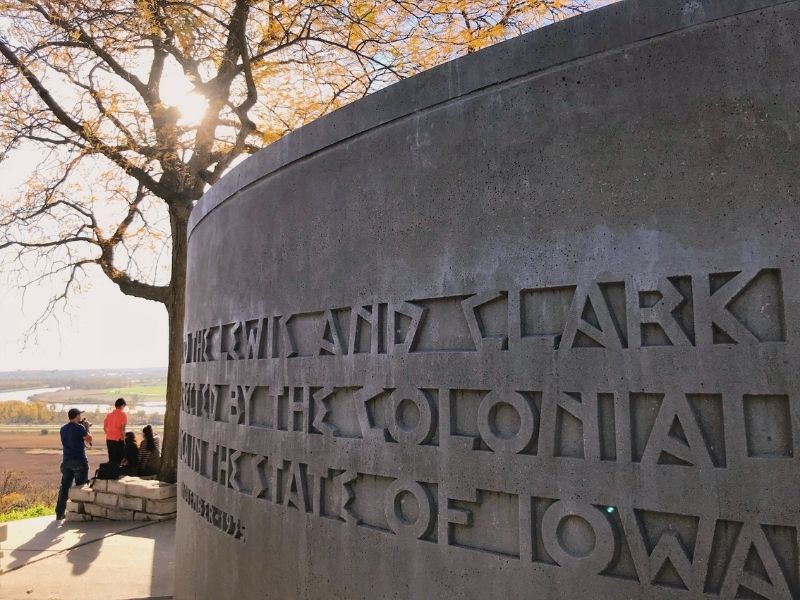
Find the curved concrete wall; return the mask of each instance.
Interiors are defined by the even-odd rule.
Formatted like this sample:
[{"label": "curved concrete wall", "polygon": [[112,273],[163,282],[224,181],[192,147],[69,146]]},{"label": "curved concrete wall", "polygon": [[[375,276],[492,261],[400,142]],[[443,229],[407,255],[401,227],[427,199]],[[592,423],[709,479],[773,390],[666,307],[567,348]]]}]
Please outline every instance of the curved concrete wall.
[{"label": "curved concrete wall", "polygon": [[176,598],[735,598],[798,598],[799,459],[800,455],[798,253],[800,102],[800,2],[630,0],[507,42],[392,86],[298,131],[247,160],[207,193],[192,215],[181,445]]}]

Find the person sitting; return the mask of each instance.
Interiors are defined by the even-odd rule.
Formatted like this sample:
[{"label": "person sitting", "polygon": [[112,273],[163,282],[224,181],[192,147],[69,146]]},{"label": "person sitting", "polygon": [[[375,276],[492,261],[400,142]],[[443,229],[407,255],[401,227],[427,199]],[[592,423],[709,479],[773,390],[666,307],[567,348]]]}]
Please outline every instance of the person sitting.
[{"label": "person sitting", "polygon": [[125,437],[124,457],[121,463],[120,475],[136,476],[138,473],[138,447],[134,432],[126,432]]},{"label": "person sitting", "polygon": [[143,439],[138,450],[138,472],[139,476],[156,475],[160,467],[160,460],[161,440],[159,436],[154,433],[151,425],[147,425],[142,429]]}]

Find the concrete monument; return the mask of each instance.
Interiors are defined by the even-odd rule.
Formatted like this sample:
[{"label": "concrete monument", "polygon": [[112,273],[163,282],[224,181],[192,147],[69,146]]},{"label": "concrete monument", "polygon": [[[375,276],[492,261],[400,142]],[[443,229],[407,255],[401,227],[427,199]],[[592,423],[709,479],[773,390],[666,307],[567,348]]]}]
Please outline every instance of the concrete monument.
[{"label": "concrete monument", "polygon": [[205,195],[192,216],[180,455],[176,598],[438,599],[799,598],[800,470],[800,0],[628,0],[489,48],[392,86],[297,131],[244,162]]}]

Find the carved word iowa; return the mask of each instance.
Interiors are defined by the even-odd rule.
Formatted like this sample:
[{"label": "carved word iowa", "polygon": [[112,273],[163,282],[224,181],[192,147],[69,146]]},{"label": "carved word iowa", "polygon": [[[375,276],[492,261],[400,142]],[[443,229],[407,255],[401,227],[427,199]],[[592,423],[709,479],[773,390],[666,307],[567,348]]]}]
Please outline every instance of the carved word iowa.
[{"label": "carved word iowa", "polygon": [[[739,456],[760,459],[785,459],[795,457],[796,425],[788,395],[747,394],[730,397],[712,393],[662,393],[544,392],[540,391],[347,387],[303,387],[188,384],[183,385],[182,412],[199,418],[249,427],[393,444],[444,447],[475,451],[633,463],[720,468],[731,467]],[[758,425],[770,422],[769,429]]]},{"label": "carved word iowa", "polygon": [[633,277],[617,281],[595,281],[573,285],[357,305],[312,312],[265,316],[231,323],[220,323],[186,334],[184,342],[185,363],[214,361],[347,355],[422,352],[506,351],[518,344],[535,343],[551,349],[569,350],[577,347],[614,349],[659,346],[699,346],[786,341],[781,274],[779,269],[754,269],[740,272],[714,273],[705,276]]},{"label": "carved word iowa", "polygon": [[208,442],[184,433],[180,440],[179,459],[190,470],[224,488],[236,490],[244,499],[339,522],[345,527],[361,527],[396,538],[399,543],[431,543],[452,551],[465,550],[493,554],[537,565],[541,569],[567,569],[577,577],[597,574],[644,586],[660,586],[695,597],[706,594],[727,598],[759,597],[774,600],[791,600],[798,591],[797,529],[794,525],[762,523],[756,514],[740,520],[656,511],[636,506],[602,506],[583,500],[564,500],[458,486],[454,489],[442,482],[392,478],[381,475],[325,468],[316,470],[306,463],[249,453]]}]

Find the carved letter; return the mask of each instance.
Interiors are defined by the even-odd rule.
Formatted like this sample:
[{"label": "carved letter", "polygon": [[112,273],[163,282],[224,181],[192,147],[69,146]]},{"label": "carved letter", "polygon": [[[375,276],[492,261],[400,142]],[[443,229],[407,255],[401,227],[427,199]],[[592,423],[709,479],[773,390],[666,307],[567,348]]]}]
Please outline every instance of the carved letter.
[{"label": "carved letter", "polygon": [[[531,443],[538,426],[538,416],[536,408],[530,400],[517,393],[510,391],[504,391],[503,393],[491,392],[484,397],[479,405],[477,418],[478,422],[478,427],[481,437],[493,451],[514,454],[521,452]],[[519,427],[517,431],[507,434],[498,430],[496,419],[498,407],[503,404],[510,406],[519,415]]]},{"label": "carved letter", "polygon": [[712,468],[713,464],[703,435],[697,423],[696,418],[684,395],[679,393],[671,393],[665,395],[655,423],[642,458],[642,464],[659,464],[663,452],[673,456],[686,464],[704,468]]},{"label": "carved letter", "polygon": [[365,351],[358,347],[359,333],[362,326],[362,321],[370,325],[370,345],[368,353],[377,354],[380,348],[380,341],[379,304],[372,304],[368,312],[367,307],[354,306],[351,311],[348,348],[351,355]]},{"label": "carved letter", "polygon": [[374,427],[368,411],[367,403],[374,398],[384,392],[383,388],[373,386],[362,388],[358,393],[354,394],[354,399],[356,411],[363,439],[367,440],[388,441],[388,431],[384,428]]},{"label": "carved letter", "polygon": [[[388,308],[389,338],[388,348],[390,353],[408,353],[412,351],[415,343],[421,319],[425,309],[407,302],[397,304],[390,304]],[[409,319],[409,323],[403,340],[399,342],[398,337],[400,330],[398,315]]]},{"label": "carved letter", "polygon": [[314,404],[314,417],[312,425],[316,431],[329,437],[335,437],[338,432],[337,428],[331,424],[324,421],[330,411],[328,403],[326,399],[334,395],[335,391],[334,387],[326,387],[316,391],[312,396]]},{"label": "carved letter", "polygon": [[[559,349],[563,351],[567,351],[576,346],[579,334],[588,338],[588,342],[592,345],[609,349],[620,349],[623,345],[607,303],[597,282],[593,282],[589,284],[581,284],[577,287],[567,315],[565,326]],[[596,319],[588,317],[592,312]]]},{"label": "carved letter", "polygon": [[[772,600],[792,600],[792,596],[785,576],[771,546],[762,529],[756,522],[746,522],[743,527],[737,539],[737,543],[730,559],[720,592],[720,598],[736,598],[740,584],[763,597]],[[768,578],[767,581],[747,568],[748,557],[752,546],[754,548]]]},{"label": "carved letter", "polygon": [[714,343],[713,336],[713,326],[719,327],[735,343],[759,343],[758,338],[737,318],[729,311],[728,307],[744,290],[760,272],[760,268],[752,268],[738,273],[712,294],[711,289],[711,276],[700,282],[693,278],[693,287],[695,295],[695,309],[696,333],[699,345],[710,345]]},{"label": "carved letter", "polygon": [[[387,489],[384,500],[385,517],[392,531],[399,536],[417,539],[424,537],[430,530],[433,524],[433,502],[427,490],[419,483],[415,481],[407,481],[395,480]],[[403,499],[409,495],[413,497],[417,506],[416,517],[410,517],[403,508]]]},{"label": "carved letter", "polygon": [[354,493],[352,487],[353,482],[358,479],[358,474],[354,471],[345,471],[334,477],[334,482],[338,482],[340,498],[340,509],[339,513],[341,518],[348,524],[353,526],[359,524],[360,520],[352,509],[352,505],[355,499]]},{"label": "carved letter", "polygon": [[345,345],[341,332],[336,319],[332,311],[329,309],[324,312],[316,355],[341,355],[346,354]]},{"label": "carved letter", "polygon": [[[414,445],[427,443],[434,436],[436,417],[435,408],[424,391],[413,388],[401,388],[393,391],[386,406],[386,421],[391,435],[398,443]],[[403,405],[412,404],[417,415],[416,422],[406,420],[403,412]]]},{"label": "carved letter", "polygon": [[507,297],[507,293],[501,292],[484,294],[471,296],[462,301],[462,308],[476,349],[483,350],[499,350],[507,348],[508,335],[488,335],[485,331],[477,311],[478,307],[498,299]]},{"label": "carved letter", "polygon": [[292,506],[304,512],[309,512],[311,509],[309,501],[308,485],[301,464],[293,460],[290,467],[289,474],[286,480],[285,490],[283,502],[286,507]]},{"label": "carved letter", "polygon": [[[579,573],[596,574],[604,570],[614,557],[617,543],[616,537],[609,521],[599,510],[590,504],[582,502],[557,501],[546,510],[542,520],[541,531],[542,540],[547,551],[557,562],[560,566],[572,569]],[[561,535],[560,526],[562,521],[575,518],[581,519],[590,525],[593,533],[593,540],[585,540],[593,546],[587,551],[578,552],[570,548]]]}]

